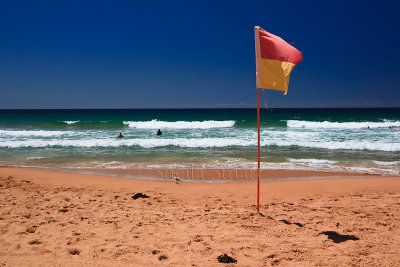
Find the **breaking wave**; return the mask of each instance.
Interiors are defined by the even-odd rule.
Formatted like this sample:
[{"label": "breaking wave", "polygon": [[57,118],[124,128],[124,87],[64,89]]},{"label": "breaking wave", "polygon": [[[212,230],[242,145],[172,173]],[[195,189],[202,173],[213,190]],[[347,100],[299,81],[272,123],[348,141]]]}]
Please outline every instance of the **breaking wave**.
[{"label": "breaking wave", "polygon": [[286,125],[290,128],[311,128],[315,129],[330,128],[352,129],[371,128],[383,128],[396,127],[400,126],[400,121],[395,121],[373,122],[337,122],[321,121],[323,122],[315,121],[290,120],[288,120]]},{"label": "breaking wave", "polygon": [[79,120],[75,121],[62,121],[65,123],[69,125],[74,124],[79,122]]},{"label": "breaking wave", "polygon": [[[42,139],[18,140],[4,140],[0,141],[0,147],[16,148],[23,147],[121,147],[125,146],[132,147],[137,146],[143,148],[165,147],[170,146],[185,148],[218,148],[238,146],[241,147],[257,146],[257,139],[233,137],[227,137],[225,138],[151,138],[145,139],[139,138],[122,140],[105,138],[103,139],[90,138],[86,139],[52,139],[48,140]],[[296,146],[301,147],[318,148],[334,150],[340,149],[343,150],[356,150],[395,151],[400,151],[400,143],[380,143],[369,141],[356,141],[352,140],[344,141],[332,141],[324,142],[301,140],[282,140],[278,138],[266,138],[260,142],[263,147],[268,146],[291,147]]]},{"label": "breaking wave", "polygon": [[0,142],[0,147],[18,148],[19,147],[51,147],[55,146],[66,147],[109,147],[132,146],[137,146],[145,148],[172,146],[187,148],[207,148],[216,147],[239,146],[247,146],[256,145],[256,141],[248,141],[235,138],[221,138],[187,139],[183,138],[169,139],[163,139],[153,138],[151,139],[131,139],[121,140],[97,139],[75,140],[24,140],[18,141]]},{"label": "breaking wave", "polygon": [[154,120],[149,121],[124,121],[123,123],[131,128],[144,129],[163,129],[167,128],[174,129],[202,129],[219,128],[223,128],[232,127],[235,125],[235,121],[231,120],[225,121],[217,121],[213,120],[203,121],[179,121],[173,122]]},{"label": "breaking wave", "polygon": [[9,137],[57,137],[67,135],[71,135],[75,133],[71,131],[56,131],[36,130],[0,130],[0,137],[6,136]]}]

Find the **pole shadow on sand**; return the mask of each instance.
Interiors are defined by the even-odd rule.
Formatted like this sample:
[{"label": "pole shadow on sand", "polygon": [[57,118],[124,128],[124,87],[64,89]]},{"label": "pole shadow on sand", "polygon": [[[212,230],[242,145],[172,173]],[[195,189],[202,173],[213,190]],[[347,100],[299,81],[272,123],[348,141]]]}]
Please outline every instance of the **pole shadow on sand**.
[{"label": "pole shadow on sand", "polygon": [[[344,235],[340,234],[335,231],[325,231],[321,232],[317,235],[325,234],[323,235],[327,235],[328,239],[330,239],[335,243],[341,243],[350,240],[356,241],[360,239],[359,238],[353,235]],[[313,230],[317,232],[320,232],[317,230],[313,229],[309,227],[306,227],[302,224],[298,222],[295,222],[293,223],[283,219],[279,220],[277,220],[287,225],[291,225],[293,224],[299,227],[304,227],[308,229]],[[268,219],[277,221],[275,219],[269,216],[267,216]],[[262,217],[267,217],[261,213],[258,214]]]}]

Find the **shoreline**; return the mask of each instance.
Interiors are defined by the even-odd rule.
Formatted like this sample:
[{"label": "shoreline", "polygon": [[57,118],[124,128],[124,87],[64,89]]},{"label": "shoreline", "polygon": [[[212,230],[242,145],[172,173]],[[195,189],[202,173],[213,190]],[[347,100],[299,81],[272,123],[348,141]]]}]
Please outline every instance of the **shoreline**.
[{"label": "shoreline", "polygon": [[[144,180],[163,181],[174,181],[174,173],[185,182],[192,183],[215,183],[238,182],[252,182],[257,181],[257,169],[225,169],[197,168],[193,169],[173,168],[140,168],[118,169],[78,168],[80,169],[67,168],[24,167],[0,166],[0,168],[23,169],[55,172],[60,173],[70,173],[94,175]],[[372,174],[368,173],[344,172],[323,171],[303,170],[267,169],[260,169],[260,181],[278,181],[301,180],[339,178],[346,178],[351,177],[355,178],[374,177],[400,177],[400,176]]]},{"label": "shoreline", "polygon": [[[124,266],[128,265],[149,266],[171,265],[186,266],[219,266],[217,257],[226,253],[237,260],[239,266],[342,266],[347,265],[400,266],[400,177],[337,178],[300,180],[261,181],[260,214],[256,212],[256,183],[250,182],[202,183],[192,183],[149,180],[15,168],[2,168],[0,175],[0,266],[76,266],[80,265],[101,266]],[[139,192],[150,197],[135,199],[131,197]]]},{"label": "shoreline", "polygon": [[[31,169],[17,168],[6,168],[0,167],[0,177],[24,177],[35,182],[52,188],[61,186],[85,189],[106,191],[110,192],[114,190],[119,191],[162,192],[169,195],[181,198],[190,203],[193,200],[203,199],[206,194],[210,198],[217,196],[230,201],[236,196],[247,204],[255,204],[256,196],[256,181],[227,181],[222,183],[206,182],[187,182],[183,181],[178,184],[171,180],[138,179],[103,175],[61,172]],[[376,192],[380,190],[391,193],[400,191],[400,177],[367,176],[355,177],[330,176],[325,179],[311,177],[310,179],[299,179],[295,180],[287,179],[275,181],[261,181],[260,200],[260,205],[274,200],[285,201],[291,200],[292,201],[297,200],[308,195],[336,195],[367,192]],[[285,171],[281,173],[284,175]]]}]

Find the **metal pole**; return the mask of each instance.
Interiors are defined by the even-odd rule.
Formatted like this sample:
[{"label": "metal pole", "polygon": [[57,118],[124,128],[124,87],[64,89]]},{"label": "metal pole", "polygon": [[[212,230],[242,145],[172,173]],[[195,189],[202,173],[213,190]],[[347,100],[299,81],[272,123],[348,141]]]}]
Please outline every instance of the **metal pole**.
[{"label": "metal pole", "polygon": [[259,197],[260,191],[260,112],[259,101],[259,97],[260,93],[259,92],[259,88],[257,88],[257,119],[258,137],[258,156],[257,181],[257,212],[259,212],[259,201],[260,195]]}]

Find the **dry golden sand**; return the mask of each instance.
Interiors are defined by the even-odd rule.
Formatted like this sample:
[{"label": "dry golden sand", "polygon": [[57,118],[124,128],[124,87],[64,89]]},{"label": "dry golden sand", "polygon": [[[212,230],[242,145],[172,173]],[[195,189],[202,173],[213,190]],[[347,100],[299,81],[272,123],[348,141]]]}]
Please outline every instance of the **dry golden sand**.
[{"label": "dry golden sand", "polygon": [[[255,183],[181,183],[153,181],[90,175],[61,173],[12,168],[0,168],[0,266],[118,266],[224,266],[228,264],[218,262],[217,257],[225,253],[237,260],[232,266],[400,266],[400,178],[392,177],[339,178],[287,181],[263,182],[261,186],[261,215],[256,213],[255,200]],[[132,199],[133,194],[140,192],[151,197]]]}]

